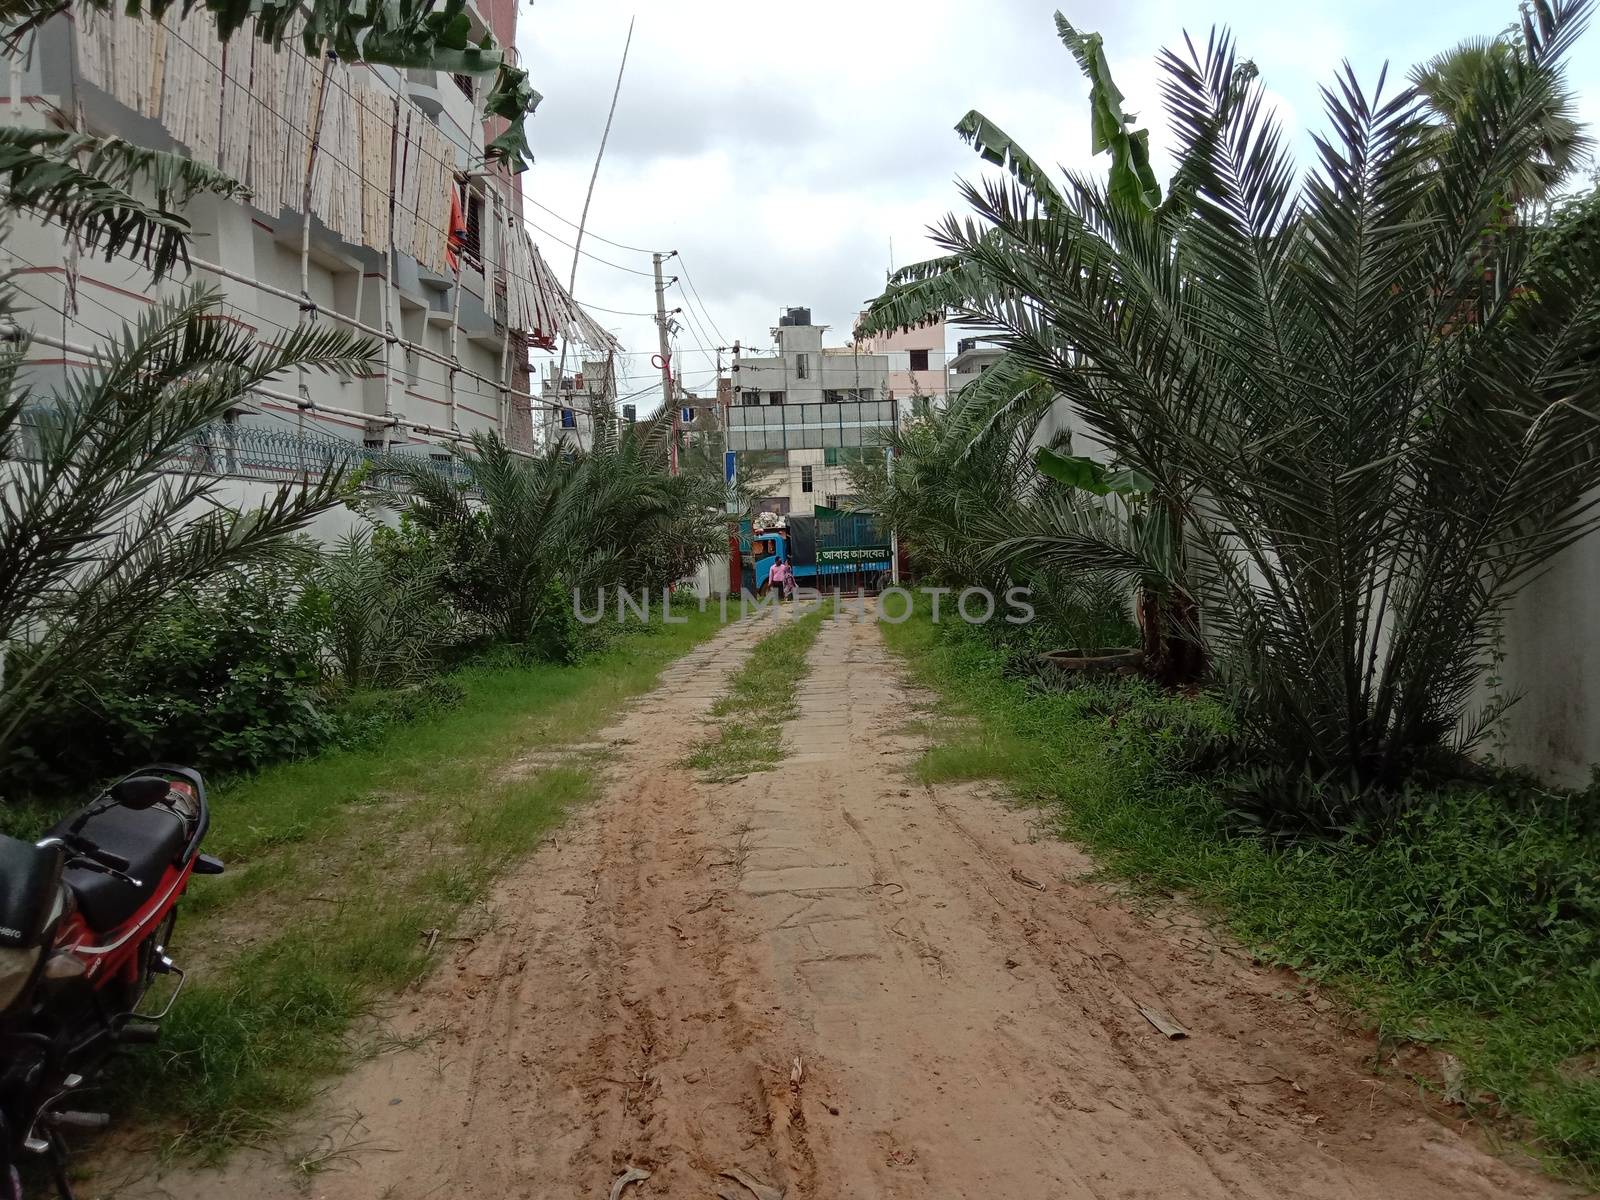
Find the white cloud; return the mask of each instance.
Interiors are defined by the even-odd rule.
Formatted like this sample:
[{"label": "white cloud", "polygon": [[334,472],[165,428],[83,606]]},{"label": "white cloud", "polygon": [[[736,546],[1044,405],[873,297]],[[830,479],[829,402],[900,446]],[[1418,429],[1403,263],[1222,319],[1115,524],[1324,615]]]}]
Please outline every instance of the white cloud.
[{"label": "white cloud", "polygon": [[[923,3],[819,0],[803,5],[751,5],[725,0],[684,0],[640,8],[621,99],[589,218],[590,232],[635,246],[679,250],[713,320],[726,338],[764,345],[783,305],[808,305],[843,337],[862,301],[880,289],[891,251],[898,265],[938,252],[922,231],[959,204],[951,179],[978,173],[981,164],[951,131],[963,112],[978,107],[1043,161],[1088,169],[1087,85],[1054,33],[1049,0],[927,0]],[[1462,0],[1449,6],[1415,5],[1403,10],[1371,0],[1270,7],[1251,0],[1098,2],[1065,6],[1080,30],[1101,30],[1127,107],[1151,128],[1157,168],[1165,174],[1172,141],[1161,116],[1158,50],[1181,46],[1184,27],[1201,46],[1213,22],[1233,28],[1241,56],[1254,59],[1302,167],[1313,160],[1304,122],[1322,125],[1321,86],[1347,57],[1369,86],[1387,57],[1392,88],[1410,64],[1471,34],[1494,32],[1516,17],[1513,0]],[[520,13],[519,49],[545,101],[529,126],[537,162],[524,181],[530,196],[574,221],[579,217],[632,7],[609,0],[541,0]],[[575,292],[595,305],[638,313],[653,308],[652,281],[584,259]],[[649,318],[598,314],[627,344],[634,388],[649,384],[657,335]],[[1600,116],[1600,31],[1582,42],[1570,68],[1587,116]],[[687,348],[718,342],[710,328],[683,334],[684,370],[691,385],[709,376],[716,356]],[[648,274],[649,256],[586,240],[591,252]],[[565,279],[571,251],[536,233],[549,260]],[[570,243],[574,230],[533,207],[531,219]],[[683,305],[685,288],[669,289],[669,308]]]}]

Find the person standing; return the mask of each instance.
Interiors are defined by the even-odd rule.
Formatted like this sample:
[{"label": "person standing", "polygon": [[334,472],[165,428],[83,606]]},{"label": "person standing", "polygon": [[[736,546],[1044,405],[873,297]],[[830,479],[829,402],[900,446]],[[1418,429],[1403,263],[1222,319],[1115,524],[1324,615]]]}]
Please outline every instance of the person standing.
[{"label": "person standing", "polygon": [[779,591],[779,600],[788,600],[792,587],[792,570],[786,561],[778,560],[771,569],[769,580],[771,587]]}]

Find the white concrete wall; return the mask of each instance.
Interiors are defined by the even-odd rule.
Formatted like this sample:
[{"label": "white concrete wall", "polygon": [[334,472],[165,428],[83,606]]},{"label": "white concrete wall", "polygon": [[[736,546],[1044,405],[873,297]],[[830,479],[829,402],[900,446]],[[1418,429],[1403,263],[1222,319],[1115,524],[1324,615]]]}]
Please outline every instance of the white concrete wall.
[{"label": "white concrete wall", "polygon": [[[1600,764],[1600,536],[1592,535],[1554,558],[1546,571],[1514,599],[1505,616],[1503,649],[1505,657],[1499,673],[1504,681],[1492,693],[1517,698],[1483,747],[1513,764],[1528,767],[1557,784],[1580,785],[1589,782],[1591,768]],[[1486,684],[1479,693],[1481,699],[1490,698],[1491,690]]]}]

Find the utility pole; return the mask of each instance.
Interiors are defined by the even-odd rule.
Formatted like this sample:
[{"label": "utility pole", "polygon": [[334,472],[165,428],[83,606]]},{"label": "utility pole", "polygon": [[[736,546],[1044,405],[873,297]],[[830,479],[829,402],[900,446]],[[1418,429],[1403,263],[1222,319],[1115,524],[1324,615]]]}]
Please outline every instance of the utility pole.
[{"label": "utility pole", "polygon": [[[741,349],[740,340],[733,341],[728,398],[722,414],[725,482],[731,485],[738,483],[735,453],[731,451],[731,409],[740,403],[739,388],[739,360]],[[731,486],[726,505],[729,518],[729,594],[738,594],[742,586],[741,546],[738,520],[740,508]]]},{"label": "utility pole", "polygon": [[665,285],[662,272],[663,254],[655,251],[652,255],[659,351],[658,360],[662,377],[662,397],[663,411],[670,412],[670,430],[669,462],[670,474],[678,474],[678,459],[677,442],[679,414],[674,402],[673,389],[673,377],[669,341],[668,320],[665,302]]}]

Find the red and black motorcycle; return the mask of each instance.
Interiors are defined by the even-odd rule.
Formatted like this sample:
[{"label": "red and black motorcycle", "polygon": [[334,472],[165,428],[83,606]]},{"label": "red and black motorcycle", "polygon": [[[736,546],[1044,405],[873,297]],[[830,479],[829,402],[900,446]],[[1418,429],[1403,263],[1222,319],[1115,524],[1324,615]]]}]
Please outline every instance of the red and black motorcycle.
[{"label": "red and black motorcycle", "polygon": [[[0,836],[0,1200],[22,1200],[19,1166],[31,1157],[44,1161],[63,1200],[71,1200],[63,1136],[65,1131],[104,1128],[110,1118],[78,1104],[108,1056],[120,1046],[153,1042],[184,981],[167,952],[179,900],[194,874],[220,874],[223,864],[199,851],[209,819],[203,778],[192,769],[158,763],[123,778],[36,844]],[[176,984],[159,1013],[139,1010],[156,975],[174,975]]]}]

